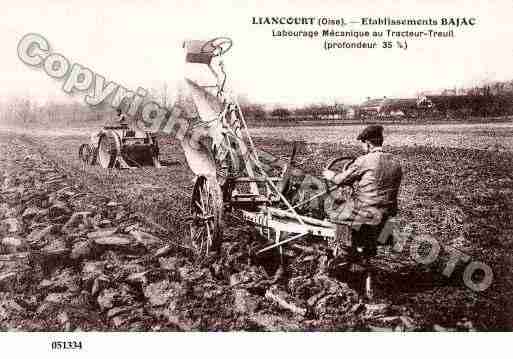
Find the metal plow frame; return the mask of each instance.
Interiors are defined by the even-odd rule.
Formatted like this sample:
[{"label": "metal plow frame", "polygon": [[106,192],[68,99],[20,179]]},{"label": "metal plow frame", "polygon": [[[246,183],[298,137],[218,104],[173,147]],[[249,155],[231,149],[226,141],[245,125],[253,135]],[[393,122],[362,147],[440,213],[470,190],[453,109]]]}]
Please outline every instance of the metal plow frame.
[{"label": "metal plow frame", "polygon": [[[221,144],[226,151],[223,162],[231,162],[232,170],[234,166],[238,173],[232,176],[223,176],[218,172],[216,178],[209,178],[213,187],[218,188],[219,182],[223,183],[223,195],[224,207],[240,211],[242,220],[252,223],[262,236],[266,237],[271,244],[256,253],[261,253],[278,248],[281,254],[283,245],[310,236],[320,237],[326,239],[335,237],[336,226],[328,221],[299,215],[296,209],[299,205],[303,205],[336,188],[335,186],[322,193],[318,194],[304,202],[293,206],[282,192],[283,183],[286,179],[287,170],[292,168],[295,154],[295,147],[289,162],[279,177],[272,177],[267,174],[259,160],[258,154],[239,104],[235,97],[226,92],[225,87],[227,76],[221,61],[217,64],[218,72],[211,63],[223,53],[223,49],[217,50],[216,46],[212,45],[218,38],[207,42],[197,41],[185,42],[184,47],[186,51],[186,62],[207,65],[216,78],[216,97],[222,106],[220,111],[209,111],[218,114],[214,120],[210,118],[203,120],[204,126],[210,126],[218,131],[213,136],[224,139]],[[235,187],[244,182],[250,192],[239,192]],[[215,149],[204,149],[213,152],[204,158],[216,158]],[[206,97],[213,95],[204,94],[205,99],[201,99],[203,107],[209,101]],[[193,85],[206,90],[211,90],[212,86],[203,86]],[[210,53],[205,48],[214,48]],[[219,162],[210,166],[219,167]],[[246,150],[242,156],[240,149]],[[194,173],[201,178],[202,173]],[[194,96],[198,99],[198,90]],[[227,48],[231,48],[231,39],[229,44]],[[330,166],[337,162],[332,160]],[[194,245],[195,240],[190,238]],[[190,226],[195,226],[193,221]],[[227,40],[221,38],[222,42]]]}]

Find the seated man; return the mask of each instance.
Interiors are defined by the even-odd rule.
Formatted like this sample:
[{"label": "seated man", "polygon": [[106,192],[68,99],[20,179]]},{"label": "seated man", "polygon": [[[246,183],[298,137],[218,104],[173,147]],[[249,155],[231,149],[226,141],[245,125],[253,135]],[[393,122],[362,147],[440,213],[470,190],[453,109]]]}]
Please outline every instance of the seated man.
[{"label": "seated man", "polygon": [[118,124],[117,125],[125,127],[126,126],[128,126],[128,122],[127,117],[122,111],[119,107],[116,111],[117,115]]},{"label": "seated man", "polygon": [[[110,120],[111,123],[108,124],[104,127],[122,127],[128,129],[128,119],[126,115],[122,112],[121,108],[117,108],[116,111],[116,119],[114,120]],[[97,132],[92,133],[90,137],[90,144],[94,147],[98,146],[98,142],[101,136],[105,131],[105,129],[102,129]]]},{"label": "seated man", "polygon": [[[402,176],[402,170],[399,161],[391,154],[384,152],[382,148],[383,140],[383,127],[379,125],[371,125],[364,129],[357,138],[362,144],[365,154],[359,157],[342,172],[338,174],[330,170],[324,170],[323,178],[340,185],[356,185],[350,199],[337,208],[326,210],[330,222],[338,224],[335,242],[335,248],[345,247],[350,239],[351,255],[365,258],[376,254],[378,237],[388,218],[397,214],[397,198]],[[335,250],[335,256],[339,253]]]}]

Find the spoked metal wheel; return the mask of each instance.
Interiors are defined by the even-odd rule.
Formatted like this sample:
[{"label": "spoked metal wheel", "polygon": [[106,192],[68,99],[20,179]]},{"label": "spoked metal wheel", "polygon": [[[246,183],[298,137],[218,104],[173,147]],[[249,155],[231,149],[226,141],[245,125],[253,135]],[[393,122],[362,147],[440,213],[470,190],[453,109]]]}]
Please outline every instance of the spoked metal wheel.
[{"label": "spoked metal wheel", "polygon": [[191,207],[190,240],[192,246],[195,250],[199,258],[205,257],[210,252],[218,249],[222,238],[222,222],[223,206],[221,189],[216,179],[200,176],[196,181],[193,192]]},{"label": "spoked metal wheel", "polygon": [[94,163],[95,151],[93,147],[89,144],[82,144],[79,149],[79,159],[83,162],[87,164],[92,164]]},{"label": "spoked metal wheel", "polygon": [[115,133],[111,132],[107,132],[101,135],[98,146],[97,161],[99,165],[103,168],[112,168],[115,166],[117,157],[120,153],[120,142],[118,138]]}]

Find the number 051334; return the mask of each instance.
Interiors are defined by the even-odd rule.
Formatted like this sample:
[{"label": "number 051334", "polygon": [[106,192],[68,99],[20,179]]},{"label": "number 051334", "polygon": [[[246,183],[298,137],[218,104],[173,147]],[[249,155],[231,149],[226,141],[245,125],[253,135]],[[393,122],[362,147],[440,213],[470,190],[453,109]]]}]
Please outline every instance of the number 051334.
[{"label": "number 051334", "polygon": [[52,350],[81,350],[82,348],[82,342],[80,341],[52,341],[51,346]]}]

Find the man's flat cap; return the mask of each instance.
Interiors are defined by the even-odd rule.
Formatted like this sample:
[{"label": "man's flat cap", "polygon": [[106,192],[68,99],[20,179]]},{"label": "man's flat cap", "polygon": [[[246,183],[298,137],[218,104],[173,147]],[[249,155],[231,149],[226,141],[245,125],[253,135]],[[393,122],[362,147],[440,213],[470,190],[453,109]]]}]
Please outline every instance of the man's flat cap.
[{"label": "man's flat cap", "polygon": [[383,126],[379,125],[369,125],[358,135],[357,140],[362,141],[368,140],[369,139],[382,138],[383,136]]}]

